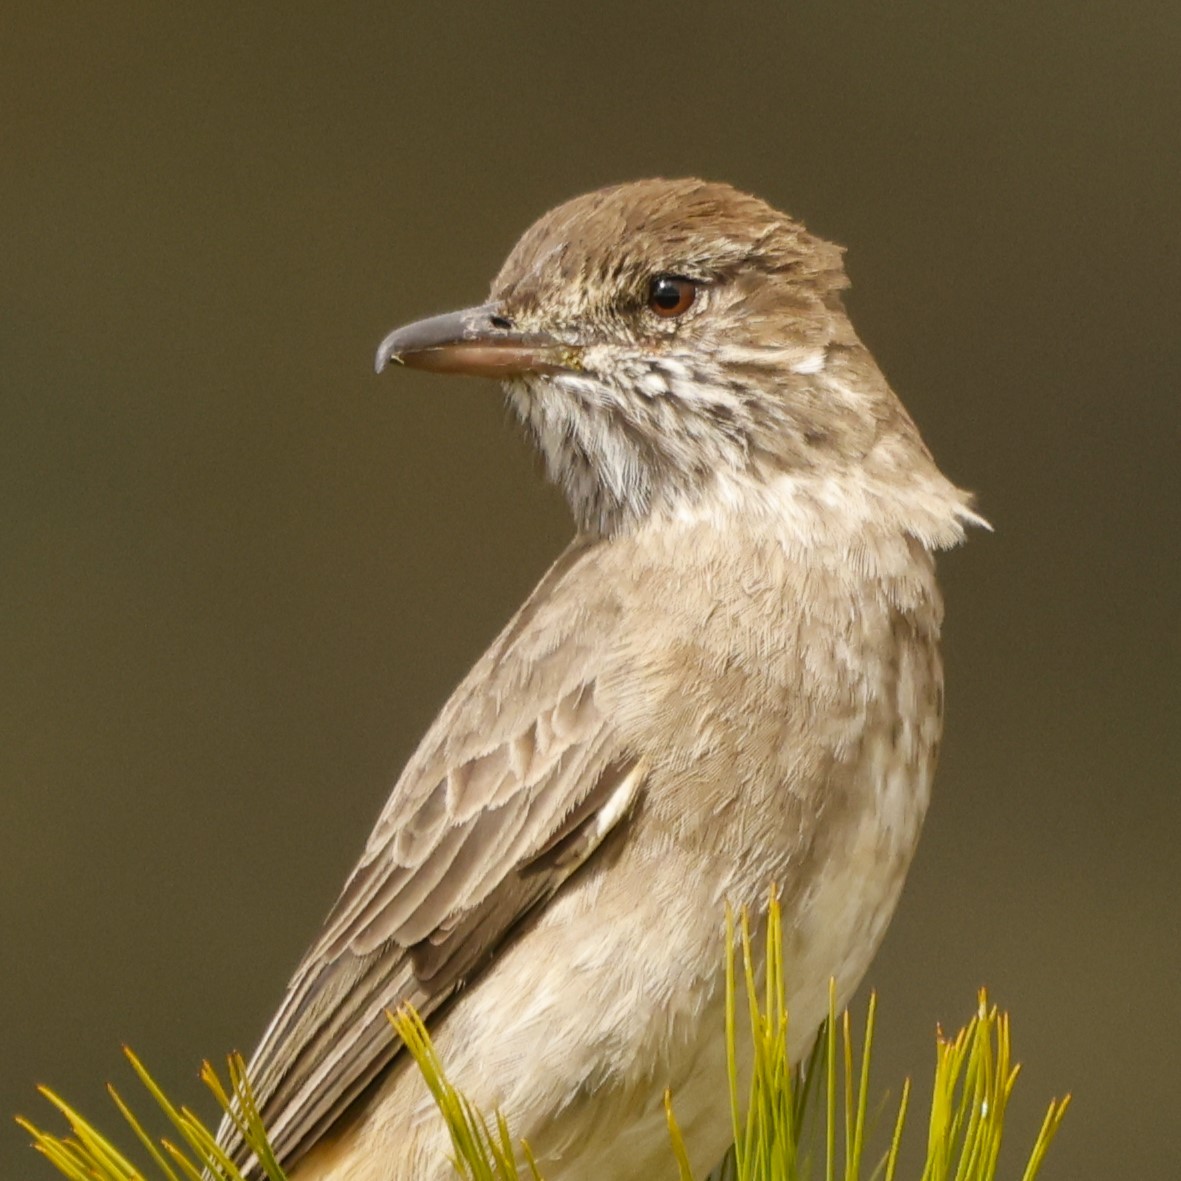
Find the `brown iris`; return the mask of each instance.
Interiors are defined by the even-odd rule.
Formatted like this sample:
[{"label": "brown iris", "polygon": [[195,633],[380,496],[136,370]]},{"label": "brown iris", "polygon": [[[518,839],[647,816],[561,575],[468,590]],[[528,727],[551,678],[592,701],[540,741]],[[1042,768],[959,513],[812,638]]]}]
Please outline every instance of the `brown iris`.
[{"label": "brown iris", "polygon": [[681,276],[669,275],[658,275],[651,280],[649,287],[647,307],[657,315],[663,318],[674,318],[680,316],[690,308],[694,301],[696,293],[696,284],[691,280]]}]

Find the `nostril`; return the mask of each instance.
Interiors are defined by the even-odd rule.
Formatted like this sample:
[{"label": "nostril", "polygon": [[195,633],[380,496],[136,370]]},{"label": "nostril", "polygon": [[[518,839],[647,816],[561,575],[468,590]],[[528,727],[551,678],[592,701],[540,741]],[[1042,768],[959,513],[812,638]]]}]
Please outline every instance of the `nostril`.
[{"label": "nostril", "polygon": [[510,319],[501,315],[491,315],[490,322],[493,327],[499,330],[508,330],[512,328],[512,323]]}]

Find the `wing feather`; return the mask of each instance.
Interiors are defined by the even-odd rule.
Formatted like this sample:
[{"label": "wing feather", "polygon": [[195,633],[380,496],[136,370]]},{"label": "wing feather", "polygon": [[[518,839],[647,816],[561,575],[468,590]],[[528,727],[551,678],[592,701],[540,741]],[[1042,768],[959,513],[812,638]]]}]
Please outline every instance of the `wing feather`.
[{"label": "wing feather", "polygon": [[[585,580],[572,590],[568,579],[586,557],[586,548],[571,547],[440,713],[395,787],[357,867],[329,915],[320,937],[305,957],[250,1064],[250,1076],[278,1158],[287,1168],[331,1127],[401,1049],[384,1014],[407,999],[428,1017],[464,982],[472,978],[526,914],[553,894],[626,816],[643,785],[646,768],[636,752],[623,750],[595,696],[602,635],[583,635]],[[240,1160],[247,1156],[232,1128],[223,1126],[222,1143]]]}]

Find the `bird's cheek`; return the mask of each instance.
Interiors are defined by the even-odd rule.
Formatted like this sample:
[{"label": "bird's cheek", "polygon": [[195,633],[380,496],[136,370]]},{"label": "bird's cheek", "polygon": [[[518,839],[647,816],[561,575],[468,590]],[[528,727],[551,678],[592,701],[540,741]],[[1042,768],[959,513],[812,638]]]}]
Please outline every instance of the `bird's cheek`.
[{"label": "bird's cheek", "polygon": [[595,380],[609,382],[616,376],[621,366],[626,360],[618,346],[591,343],[584,346],[580,349],[578,372],[585,377]]}]

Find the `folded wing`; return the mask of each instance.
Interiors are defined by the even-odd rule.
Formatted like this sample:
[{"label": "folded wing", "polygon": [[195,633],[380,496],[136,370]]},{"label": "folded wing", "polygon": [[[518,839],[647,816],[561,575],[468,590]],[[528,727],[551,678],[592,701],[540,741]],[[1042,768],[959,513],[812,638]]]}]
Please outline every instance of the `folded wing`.
[{"label": "folded wing", "polygon": [[[402,1049],[384,1014],[406,1000],[427,1017],[481,970],[522,917],[549,898],[627,815],[644,782],[645,767],[638,753],[622,749],[597,698],[596,657],[602,638],[579,635],[583,604],[564,603],[565,576],[582,556],[574,550],[560,560],[505,632],[456,692],[407,766],[367,844],[365,853],[296,974],[250,1065],[250,1076],[279,1161],[287,1168],[326,1131]],[[231,1127],[222,1127],[223,1144],[240,1159],[247,1155]]]}]

